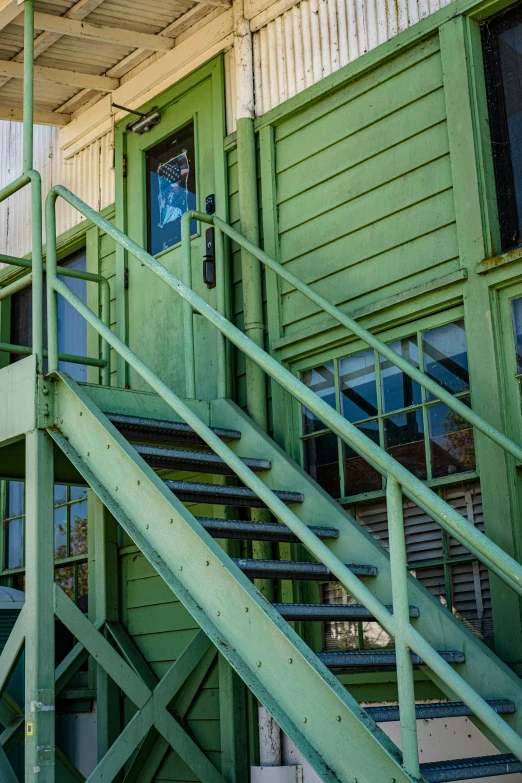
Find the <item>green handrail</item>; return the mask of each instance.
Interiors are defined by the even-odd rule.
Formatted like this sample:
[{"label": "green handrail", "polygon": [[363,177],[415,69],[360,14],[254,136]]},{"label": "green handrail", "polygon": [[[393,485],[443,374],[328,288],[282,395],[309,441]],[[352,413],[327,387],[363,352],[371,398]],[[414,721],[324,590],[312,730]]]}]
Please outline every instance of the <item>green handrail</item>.
[{"label": "green handrail", "polygon": [[[110,285],[108,281],[103,275],[61,266],[59,275],[83,280],[99,284],[101,295],[101,320],[110,327]],[[91,366],[96,366],[102,368],[102,375],[101,380],[103,385],[110,385],[110,346],[106,341],[102,341],[101,359],[97,359],[78,355],[60,353],[60,360],[73,363]],[[21,290],[32,285],[33,276],[32,272],[0,289],[0,301],[8,298]],[[32,261],[0,253],[0,262],[32,270]],[[3,343],[0,346],[0,351],[16,354],[24,354],[28,355],[32,353],[31,349],[26,350],[21,346]],[[46,266],[44,262],[41,269],[46,272]],[[43,357],[47,357],[47,352],[43,351]]]},{"label": "green handrail", "polygon": [[58,368],[57,323],[57,294],[63,296],[151,387],[226,463],[245,485],[252,489],[280,521],[291,529],[309,551],[332,572],[354,598],[364,605],[391,636],[398,637],[404,649],[401,696],[405,718],[402,726],[405,745],[404,765],[415,770],[419,759],[414,760],[415,743],[411,716],[414,709],[413,677],[406,659],[408,650],[414,650],[433,671],[513,753],[522,758],[522,739],[451,666],[403,616],[407,608],[407,568],[400,544],[391,564],[397,613],[397,618],[274,493],[178,396],[59,279],[56,255],[56,225],[55,204],[59,196],[101,228],[174,290],[194,309],[203,315],[232,342],[320,418],[325,420],[362,456],[366,455],[389,477],[388,501],[397,540],[405,536],[401,526],[400,491],[404,481],[427,502],[432,504],[458,540],[473,540],[475,549],[486,552],[481,559],[487,564],[492,563],[496,571],[522,595],[522,567],[441,499],[286,370],[131,239],[64,187],[56,186],[50,190],[46,202],[49,371],[54,373]]}]

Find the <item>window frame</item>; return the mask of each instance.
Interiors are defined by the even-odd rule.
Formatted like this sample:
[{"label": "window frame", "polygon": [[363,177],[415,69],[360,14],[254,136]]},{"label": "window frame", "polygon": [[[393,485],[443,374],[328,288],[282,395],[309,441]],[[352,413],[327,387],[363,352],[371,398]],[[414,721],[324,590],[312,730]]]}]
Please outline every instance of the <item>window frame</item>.
[{"label": "window frame", "polygon": [[[452,322],[464,319],[464,306],[460,304],[438,312],[427,315],[416,320],[411,319],[400,324],[375,332],[383,342],[392,343],[427,330],[436,328]],[[368,349],[367,344],[361,340],[350,340],[332,349],[325,349],[318,353],[312,354],[292,365],[291,371],[299,379],[302,372],[330,362],[336,367],[341,359]],[[430,461],[427,413],[429,407],[439,404],[439,400],[427,401],[424,388],[421,403],[391,413],[382,413],[380,402],[381,394],[377,394],[380,443],[383,443],[383,422],[385,417],[398,415],[401,411],[423,410],[423,416],[427,467]],[[310,434],[303,434],[301,404],[294,400],[293,416],[297,458],[301,466],[305,469],[306,459],[304,442],[321,434],[326,434],[331,430],[327,427]],[[335,500],[342,505],[347,506],[365,500],[375,499],[386,496],[385,479],[381,489],[354,495],[345,495],[344,488],[342,441],[338,438],[338,457],[340,469],[340,484],[341,496]],[[479,478],[478,461],[475,470],[425,480],[423,483],[432,488],[471,481]],[[335,382],[336,410],[340,412],[339,372],[335,371],[334,376]],[[380,361],[375,364],[377,386],[380,382]],[[472,396],[470,378],[470,390],[454,396]]]}]

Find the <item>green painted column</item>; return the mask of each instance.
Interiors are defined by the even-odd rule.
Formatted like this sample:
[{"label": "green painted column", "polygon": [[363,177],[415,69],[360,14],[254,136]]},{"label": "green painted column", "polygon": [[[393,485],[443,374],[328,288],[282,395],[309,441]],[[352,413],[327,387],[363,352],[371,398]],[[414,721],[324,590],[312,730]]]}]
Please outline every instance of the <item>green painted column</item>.
[{"label": "green painted column", "polygon": [[45,431],[36,429],[26,434],[26,511],[25,544],[27,633],[25,651],[25,783],[55,783],[55,657],[54,618],[54,510],[53,505],[54,483],[53,446],[51,438]]},{"label": "green painted column", "polygon": [[[469,272],[463,298],[473,410],[498,429],[509,433],[508,421],[510,413],[502,405],[501,370],[493,325],[493,314],[496,291],[488,287],[488,278],[477,274],[477,266],[486,256],[486,239],[482,218],[484,196],[481,192],[469,76],[471,68],[467,22],[463,17],[455,17],[440,28],[441,52],[460,263]],[[475,449],[480,476],[486,535],[511,556],[518,558],[516,543],[517,508],[514,494],[515,474],[514,460],[498,446],[475,429]],[[507,662],[520,661],[522,654],[521,602],[518,596],[490,571],[490,582],[496,652]]]}]

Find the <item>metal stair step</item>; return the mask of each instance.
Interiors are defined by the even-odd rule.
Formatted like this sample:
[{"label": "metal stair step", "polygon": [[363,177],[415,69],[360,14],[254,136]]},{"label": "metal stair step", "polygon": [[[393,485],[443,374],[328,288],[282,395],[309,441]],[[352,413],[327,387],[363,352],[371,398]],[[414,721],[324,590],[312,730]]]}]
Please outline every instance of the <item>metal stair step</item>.
[{"label": "metal stair step", "polygon": [[430,783],[448,783],[452,781],[458,781],[469,780],[482,777],[488,777],[504,775],[522,772],[522,762],[512,754],[499,754],[495,755],[428,763],[424,763],[420,765],[423,777]]},{"label": "metal stair step", "polygon": [[[227,505],[242,507],[265,507],[265,505],[251,489],[243,486],[234,486],[175,480],[165,480],[164,484],[181,500],[187,502]],[[289,491],[274,491],[278,498],[287,504],[299,502],[303,502],[304,497],[301,493]]]},{"label": "metal stair step", "polygon": [[[274,603],[273,606],[281,615],[285,620],[320,621],[349,621],[370,620],[374,619],[372,613],[362,605],[354,604],[296,604]],[[419,616],[419,611],[417,607],[410,606],[410,617],[414,618]],[[387,607],[392,612],[392,606]]]},{"label": "metal stair step", "polygon": [[[144,441],[152,443],[171,443],[203,446],[207,445],[190,426],[184,423],[167,421],[151,418],[112,413],[105,413],[105,415],[120,432],[124,436],[130,440]],[[242,434],[236,430],[212,427],[212,431],[224,441],[239,440]]]},{"label": "metal stair step", "polygon": [[[134,445],[136,450],[151,467],[159,469],[167,469],[199,471],[215,474],[230,474],[234,473],[221,457],[211,452],[202,452],[183,449],[177,449],[145,445]],[[270,460],[251,458],[243,458],[242,462],[255,471],[269,470],[271,466]]]},{"label": "metal stair step", "polygon": [[[331,573],[327,567],[320,563],[311,563],[295,561],[233,558],[237,566],[247,575],[251,578],[262,578],[304,580],[338,581],[336,577]],[[375,566],[363,564],[347,564],[347,566],[355,575],[363,577],[376,576],[378,572]]]},{"label": "metal stair step", "polygon": [[[318,653],[318,657],[327,668],[337,669],[372,668],[392,667],[396,667],[396,656],[393,650],[373,650],[369,651],[327,652]],[[464,653],[457,651],[441,651],[439,653],[443,659],[449,663],[463,663],[465,659]],[[415,666],[423,663],[420,657],[412,652],[412,660]]]},{"label": "metal stair step", "polygon": [[[417,719],[432,719],[456,717],[469,716],[473,715],[472,710],[462,702],[439,702],[441,703],[423,704],[416,704],[416,715]],[[365,710],[375,722],[383,722],[400,721],[399,706],[379,706],[377,707],[366,707]],[[504,700],[488,700],[487,702],[498,714],[509,714],[515,712],[515,706],[512,701]]]},{"label": "metal stair step", "polygon": [[[213,537],[220,538],[248,540],[283,542],[299,542],[298,538],[287,526],[277,523],[271,523],[228,520],[217,518],[197,517],[198,521]],[[322,539],[339,537],[339,530],[332,527],[309,526],[309,529]]]}]

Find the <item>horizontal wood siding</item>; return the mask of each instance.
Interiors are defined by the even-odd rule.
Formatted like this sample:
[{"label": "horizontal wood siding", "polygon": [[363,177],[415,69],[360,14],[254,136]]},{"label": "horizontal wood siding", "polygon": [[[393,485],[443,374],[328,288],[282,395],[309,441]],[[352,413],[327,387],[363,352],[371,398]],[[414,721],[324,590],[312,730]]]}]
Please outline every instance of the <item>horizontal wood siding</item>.
[{"label": "horizontal wood siding", "polygon": [[[156,675],[161,678],[198,631],[198,626],[190,614],[141,553],[133,552],[123,556],[125,622],[129,633],[137,647]],[[201,748],[219,770],[221,753],[218,667],[216,659],[206,676],[185,717],[185,723]],[[160,781],[195,783],[199,780],[174,751],[168,751],[153,780]],[[210,476],[198,476],[195,480],[209,480]],[[197,506],[190,509],[197,514]]]},{"label": "horizontal wood siding", "polygon": [[[283,264],[335,304],[355,308],[455,270],[459,266],[441,64],[438,37],[433,37],[276,127],[276,170],[280,255]],[[282,284],[282,326],[286,336],[324,321],[324,314],[288,284]]]}]

